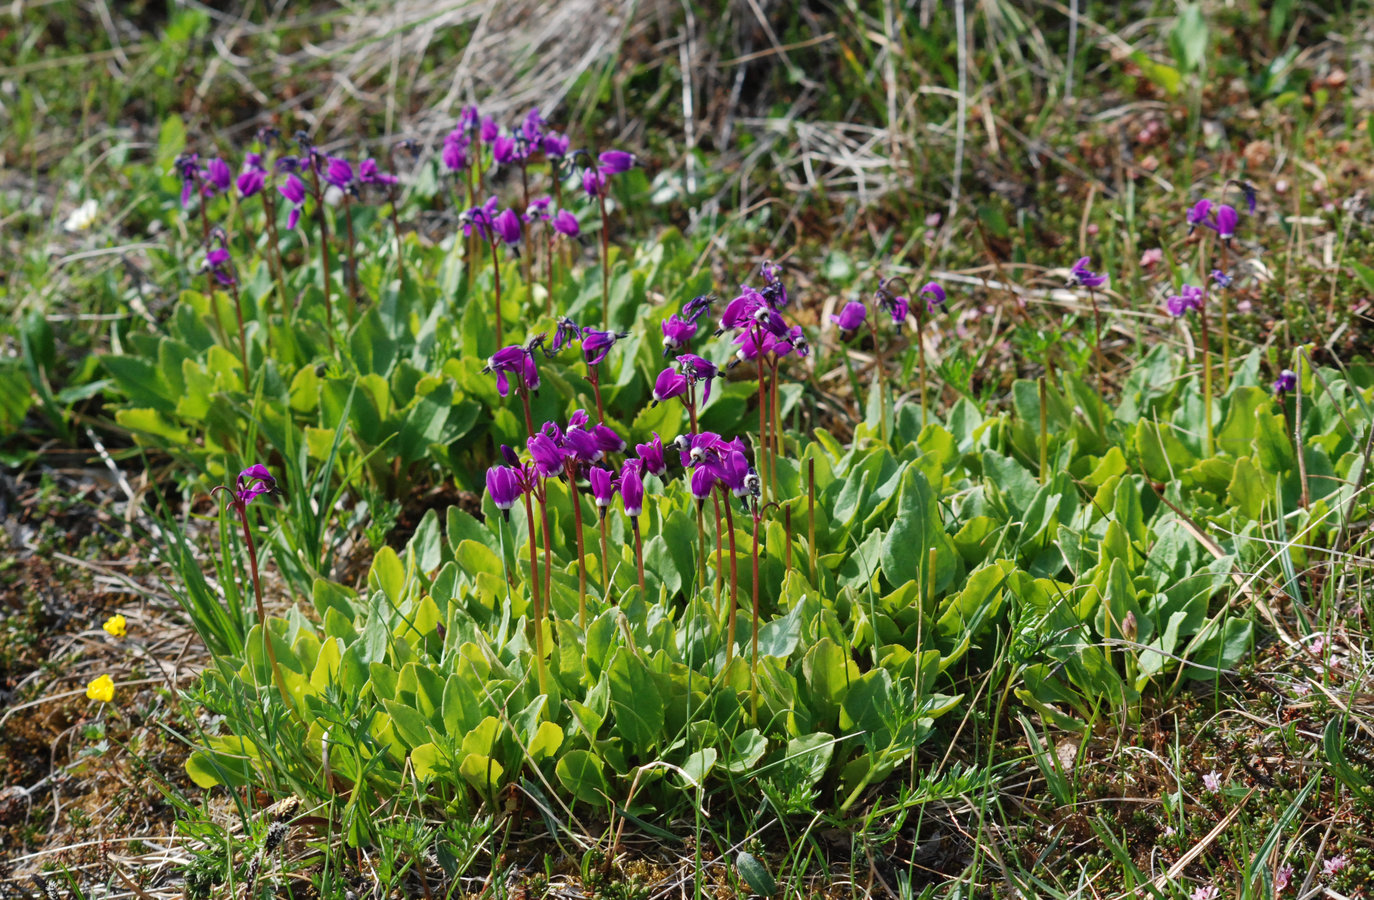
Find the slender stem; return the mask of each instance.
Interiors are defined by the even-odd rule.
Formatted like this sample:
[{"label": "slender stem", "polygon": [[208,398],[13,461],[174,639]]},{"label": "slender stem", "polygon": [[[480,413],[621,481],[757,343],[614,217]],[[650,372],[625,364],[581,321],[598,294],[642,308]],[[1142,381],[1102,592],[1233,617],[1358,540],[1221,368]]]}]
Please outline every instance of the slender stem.
[{"label": "slender stem", "polygon": [[607,529],[607,519],[604,506],[600,511],[601,568],[602,576],[602,592],[603,600],[609,603],[611,599],[609,591],[609,580],[610,562],[608,550]]},{"label": "slender stem", "polygon": [[323,273],[323,293],[326,312],[327,336],[331,355],[335,353],[334,326],[330,283],[331,279],[328,249],[329,237],[326,217],[318,172],[313,164],[309,165],[312,175],[312,194],[315,201],[317,224],[321,234],[320,249],[320,256]]},{"label": "slender stem", "polygon": [[791,573],[792,565],[792,506],[790,502],[784,506],[784,528],[785,532],[784,551],[784,564],[785,568],[784,572],[785,576]]},{"label": "slender stem", "polygon": [[246,340],[244,322],[239,291],[237,285],[236,278],[229,283],[234,303],[237,321],[241,362],[243,369],[243,379],[245,392],[249,392],[251,379],[248,364]]},{"label": "slender stem", "polygon": [[[731,661],[736,643],[736,614],[738,607],[738,597],[736,539],[729,494],[725,494],[726,526],[728,530],[730,550],[730,582],[729,605],[727,609],[727,627],[726,666]],[[755,634],[758,626],[755,625]]]},{"label": "slender stem", "polygon": [[545,310],[547,315],[553,316],[553,309],[554,271],[555,267],[553,237],[553,232],[551,228],[545,227],[546,242],[546,265],[547,287]]},{"label": "slender stem", "polygon": [[547,507],[546,491],[542,487],[537,496],[540,510],[542,537],[544,556],[544,582],[543,595],[546,606],[551,602],[551,574],[552,568],[551,537]]},{"label": "slender stem", "polygon": [[1095,336],[1094,353],[1094,360],[1097,376],[1099,395],[1105,396],[1105,357],[1102,350],[1101,325],[1101,319],[1100,310],[1095,297],[1095,290],[1089,288],[1090,303],[1093,311]]},{"label": "slender stem", "polygon": [[818,587],[817,553],[815,531],[815,458],[808,458],[808,540],[809,560],[812,585]]},{"label": "slender stem", "polygon": [[490,246],[492,265],[494,277],[495,329],[496,341],[498,348],[504,346],[503,333],[503,321],[501,303],[500,267],[497,246],[494,233],[489,242]]},{"label": "slender stem", "polygon": [[[275,200],[272,195],[272,188],[266,187],[261,192],[266,220],[266,225],[270,240],[268,254],[269,264],[272,270],[284,316],[290,321],[290,305],[283,270],[276,219]],[[268,309],[268,318],[270,323],[270,309]]]},{"label": "slender stem", "polygon": [[[1229,314],[1228,310],[1229,302],[1228,293],[1225,286],[1219,285],[1221,329],[1222,357],[1221,386],[1223,393],[1227,390],[1229,378],[1229,362],[1230,358],[1229,341]],[[1221,272],[1226,273],[1228,244],[1223,241],[1218,244],[1220,249],[1219,268]]]},{"label": "slender stem", "polygon": [[605,421],[602,399],[599,383],[599,373],[597,364],[588,364],[589,373],[588,379],[593,388],[598,416],[599,423],[604,425]]},{"label": "slender stem", "polygon": [[605,184],[598,193],[598,197],[601,220],[602,279],[603,285],[603,330],[610,330],[609,319],[609,245],[608,222],[604,197]]},{"label": "slender stem", "polygon": [[579,627],[585,631],[587,626],[586,619],[586,573],[583,525],[580,503],[580,497],[576,482],[576,473],[574,465],[571,461],[567,464],[568,480],[573,508],[578,558],[579,590]]},{"label": "slender stem", "polygon": [[530,570],[530,589],[533,608],[533,616],[535,632],[536,662],[540,692],[544,694],[548,694],[544,662],[543,614],[540,595],[540,578],[537,564],[534,522],[530,493],[526,490],[523,494],[526,516]]},{"label": "slender stem", "polygon": [[723,539],[719,493],[719,489],[712,491],[711,496],[714,507],[716,550],[714,588],[715,602],[715,610],[718,616],[721,609],[724,578]]},{"label": "slender stem", "polygon": [[696,519],[698,542],[697,567],[697,579],[696,592],[700,592],[706,583],[705,572],[705,560],[707,553],[704,525],[703,510],[704,504],[701,500],[696,505]]},{"label": "slender stem", "polygon": [[876,317],[868,317],[868,323],[871,330],[874,346],[874,364],[877,377],[874,387],[879,393],[880,406],[879,415],[880,435],[884,443],[888,442],[889,438],[887,426],[886,401],[887,386],[883,376],[884,364],[882,348],[879,338],[876,325]]},{"label": "slender stem", "polygon": [[527,437],[531,439],[535,436],[535,432],[532,421],[528,392],[523,386],[523,377],[520,385],[517,389],[521,399],[525,422],[527,429]]},{"label": "slender stem", "polygon": [[777,496],[776,474],[777,464],[777,458],[785,454],[785,440],[781,425],[781,419],[779,397],[779,377],[778,372],[779,360],[775,356],[771,362],[770,383],[770,406],[772,414],[771,440],[774,456],[771,461],[770,472],[773,481],[772,490],[773,496]]},{"label": "slender stem", "polygon": [[350,300],[350,305],[348,309],[348,319],[350,326],[355,322],[358,306],[358,284],[357,267],[355,255],[355,238],[351,208],[351,198],[345,190],[343,200],[345,215],[347,239],[346,246],[346,256],[348,268],[348,284]]},{"label": "slender stem", "polygon": [[758,453],[758,466],[760,477],[763,503],[767,503],[769,499],[770,478],[768,477],[769,467],[769,454],[767,425],[770,420],[767,407],[768,403],[767,372],[760,346],[760,339],[756,331],[760,326],[755,325],[751,330],[755,335],[756,357],[756,364],[758,379],[759,436]]},{"label": "slender stem", "polygon": [[399,280],[402,291],[404,291],[406,274],[404,265],[402,237],[398,219],[397,202],[395,184],[387,184],[388,192],[388,198],[390,206],[390,218],[396,242],[396,254]]},{"label": "slender stem", "polygon": [[1039,470],[1042,484],[1047,483],[1049,479],[1048,449],[1047,408],[1047,389],[1046,378],[1043,374],[1038,380],[1039,408]]},{"label": "slender stem", "polygon": [[1212,399],[1213,387],[1209,341],[1209,333],[1205,298],[1199,310],[1202,342],[1204,409],[1205,422],[1204,455],[1208,457],[1212,456],[1213,438],[1213,422]]},{"label": "slender stem", "polygon": [[[751,672],[756,672],[758,655],[758,642],[760,611],[759,594],[759,552],[760,544],[759,535],[762,519],[761,510],[756,502],[753,518],[754,524],[752,551],[752,597],[753,615],[751,657]],[[756,687],[754,685],[754,703],[757,704]]]},{"label": "slender stem", "polygon": [[637,516],[631,516],[631,520],[635,543],[635,554],[638,584],[641,598],[647,603],[642,550],[642,539]]},{"label": "slender stem", "polygon": [[927,424],[927,382],[926,363],[923,333],[923,326],[925,317],[919,306],[916,317],[917,326],[916,331],[916,340],[918,355],[918,366],[919,392],[922,428]]},{"label": "slender stem", "polygon": [[262,632],[265,652],[272,670],[274,680],[288,708],[294,711],[295,707],[279,667],[269,635],[269,627],[265,609],[259,575],[258,559],[251,529],[246,512],[246,504],[234,503],[240,518],[249,555],[250,567],[257,613]]}]

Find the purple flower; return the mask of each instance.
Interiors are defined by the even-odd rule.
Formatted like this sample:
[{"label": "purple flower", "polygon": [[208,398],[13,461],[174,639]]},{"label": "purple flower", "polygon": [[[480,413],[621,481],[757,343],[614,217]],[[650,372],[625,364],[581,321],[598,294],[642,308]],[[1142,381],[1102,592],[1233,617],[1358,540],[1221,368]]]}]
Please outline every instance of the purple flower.
[{"label": "purple flower", "polygon": [[522,216],[524,222],[531,223],[537,220],[547,221],[550,217],[549,210],[553,201],[552,196],[544,195],[530,200]]},{"label": "purple flower", "polygon": [[1275,395],[1280,397],[1285,394],[1296,390],[1298,385],[1296,373],[1288,369],[1284,369],[1273,383],[1272,387]]},{"label": "purple flower", "polygon": [[1191,207],[1186,217],[1186,220],[1189,227],[1189,235],[1199,226],[1207,224],[1212,205],[1211,201],[1204,198]]},{"label": "purple flower", "polygon": [[668,319],[661,323],[663,338],[664,356],[668,355],[670,351],[684,347],[696,335],[697,323],[685,320],[673,313]]},{"label": "purple flower", "polygon": [[688,382],[686,377],[670,367],[665,369],[657,376],[652,394],[655,403],[663,402],[674,397],[680,396],[686,392],[688,386]]},{"label": "purple flower", "polygon": [[460,130],[456,130],[446,135],[441,154],[441,160],[443,164],[449,171],[458,172],[466,170],[469,164],[469,160],[467,150],[470,140],[467,134]]},{"label": "purple flower", "polygon": [[216,158],[208,161],[205,172],[207,180],[218,192],[227,192],[233,181],[232,172],[228,164],[221,158]]},{"label": "purple flower", "polygon": [[327,183],[346,191],[353,179],[353,168],[346,160],[330,156],[327,161],[327,166],[322,176]]},{"label": "purple flower", "polygon": [[[796,325],[791,328],[786,342],[792,350],[796,352],[799,357],[805,357],[809,355],[809,345],[801,325]],[[786,355],[786,352],[779,352],[775,347],[775,351],[780,355]]]},{"label": "purple flower", "polygon": [[918,292],[918,297],[927,297],[927,308],[928,312],[933,312],[937,309],[942,308],[945,304],[948,296],[942,286],[937,283],[932,281],[924,285]]},{"label": "purple flower", "polygon": [[1227,288],[1231,286],[1234,280],[1232,276],[1222,270],[1214,269],[1210,275],[1213,282],[1222,288]]},{"label": "purple flower", "polygon": [[287,176],[286,182],[278,187],[279,192],[293,205],[288,218],[288,229],[295,229],[300,217],[306,194],[305,185],[296,174],[292,173]]},{"label": "purple flower", "polygon": [[230,253],[224,246],[218,246],[208,251],[205,260],[205,269],[211,273],[222,286],[229,286],[237,283]]},{"label": "purple flower", "polygon": [[462,216],[464,234],[470,236],[475,230],[480,238],[487,240],[491,238],[494,221],[496,216],[497,198],[492,196],[483,204],[465,211]]},{"label": "purple flower", "polygon": [[627,446],[625,440],[618,435],[611,427],[604,424],[597,424],[591,429],[599,448],[605,453],[621,453]]},{"label": "purple flower", "polygon": [[1290,885],[1295,872],[1294,868],[1291,864],[1285,863],[1275,872],[1274,889],[1276,894],[1281,893],[1287,889]]},{"label": "purple flower", "polygon": [[789,297],[785,287],[778,274],[782,268],[768,260],[761,264],[760,271],[765,280],[765,287],[759,292],[772,309],[783,309],[790,303]]},{"label": "purple flower", "polygon": [[542,136],[542,148],[545,156],[551,159],[561,159],[567,155],[571,145],[570,138],[560,133],[554,132]]},{"label": "purple flower", "polygon": [[1108,282],[1107,276],[1095,273],[1087,268],[1091,257],[1082,257],[1074,264],[1069,273],[1069,286],[1081,286],[1091,289],[1099,288]]},{"label": "purple flower", "polygon": [[1183,316],[1190,310],[1201,310],[1205,294],[1202,288],[1190,285],[1183,285],[1180,294],[1171,296],[1166,301],[1166,308],[1170,315],[1177,317]]},{"label": "purple flower", "polygon": [[605,455],[595,434],[587,429],[570,427],[564,435],[564,442],[566,449],[579,459],[589,463],[598,461]]},{"label": "purple flower", "polygon": [[638,460],[625,460],[620,475],[620,484],[619,489],[625,513],[632,518],[636,518],[642,513],[644,493],[644,487],[640,471],[642,463]]},{"label": "purple flower", "polygon": [[751,471],[745,454],[738,450],[731,450],[721,456],[720,460],[713,464],[717,480],[738,497],[745,497],[749,492],[747,477]]},{"label": "purple flower", "polygon": [[573,342],[581,339],[582,331],[575,321],[566,316],[561,316],[556,325],[554,339],[548,352],[550,356],[557,353],[564,348],[570,346]]},{"label": "purple flower", "polygon": [[506,165],[517,159],[517,145],[514,138],[507,136],[500,136],[493,141],[493,158],[496,163]]},{"label": "purple flower", "polygon": [[1220,204],[1216,212],[1216,228],[1219,238],[1223,241],[1229,243],[1234,236],[1239,217],[1237,211],[1228,204]]},{"label": "purple flower", "polygon": [[246,506],[259,496],[276,492],[278,483],[263,464],[255,464],[241,471],[236,480],[235,499],[240,506]]},{"label": "purple flower", "polygon": [[597,466],[592,468],[588,472],[588,477],[595,502],[603,516],[614,500],[616,489],[613,470]]},{"label": "purple flower", "polygon": [[[668,473],[664,453],[664,446],[658,434],[654,433],[653,442],[636,445],[636,450],[645,471],[650,474],[663,478]],[[664,370],[671,373],[673,370]]]},{"label": "purple flower", "polygon": [[507,208],[494,218],[492,222],[493,230],[498,237],[507,244],[513,246],[520,242],[522,233],[522,224],[519,216],[513,209]]},{"label": "purple flower", "polygon": [[507,376],[515,376],[527,392],[536,391],[541,383],[533,353],[522,345],[510,345],[497,351],[488,361],[483,371],[488,373],[495,372],[497,376],[497,385],[500,396],[504,398],[509,393],[509,384]]},{"label": "purple flower", "polygon": [[188,204],[193,192],[203,177],[197,154],[180,154],[175,160],[174,165],[182,180],[182,186],[180,198],[181,205],[185,208]]},{"label": "purple flower", "polygon": [[830,315],[831,322],[836,323],[842,334],[852,334],[863,324],[866,318],[866,307],[861,301],[851,301],[844,306],[839,315]]},{"label": "purple flower", "polygon": [[600,170],[603,176],[609,176],[623,173],[636,166],[636,157],[632,153],[616,150],[602,152],[599,156]]},{"label": "purple flower", "polygon": [[574,214],[565,209],[557,212],[551,220],[554,230],[568,237],[576,237],[580,232],[580,226]]},{"label": "purple flower", "polygon": [[569,419],[568,426],[570,429],[575,428],[586,428],[591,422],[589,414],[583,409],[578,409],[572,413]]},{"label": "purple flower", "polygon": [[729,302],[724,309],[721,316],[721,331],[737,328],[743,328],[755,321],[754,316],[759,309],[765,307],[765,302],[761,294],[745,285],[741,294]]},{"label": "purple flower", "polygon": [[236,179],[236,187],[241,197],[246,198],[254,196],[264,189],[267,174],[260,168],[245,168]]},{"label": "purple flower", "polygon": [[494,505],[508,518],[508,512],[522,494],[520,480],[516,469],[509,466],[493,466],[486,471],[486,487]]},{"label": "purple flower", "polygon": [[493,142],[499,134],[499,127],[493,118],[488,116],[482,119],[479,131],[479,137],[482,142],[487,143]]},{"label": "purple flower", "polygon": [[714,488],[717,478],[711,467],[703,465],[696,468],[692,473],[690,480],[690,487],[692,495],[699,503],[708,498]]},{"label": "purple flower", "polygon": [[628,337],[628,333],[621,333],[598,330],[589,326],[582,329],[582,350],[588,365],[597,365],[603,361],[611,349],[618,340]]},{"label": "purple flower", "polygon": [[682,318],[691,323],[696,324],[700,318],[717,299],[712,295],[701,295],[691,299],[682,309]]},{"label": "purple flower", "polygon": [[377,162],[373,159],[369,158],[361,161],[359,165],[358,178],[361,183],[368,184],[391,185],[398,183],[398,178],[394,175],[379,171]]},{"label": "purple flower", "polygon": [[564,467],[565,452],[551,436],[541,432],[528,439],[527,444],[537,470],[542,476],[549,477],[562,471]]},{"label": "purple flower", "polygon": [[582,188],[589,198],[596,198],[602,195],[605,188],[606,180],[602,173],[594,168],[589,167],[583,170],[582,179]]},{"label": "purple flower", "polygon": [[702,403],[709,402],[712,380],[718,376],[719,371],[716,365],[695,354],[688,353],[676,356],[676,363],[689,385],[694,385],[699,382],[704,382],[705,386]]},{"label": "purple flower", "polygon": [[531,109],[523,121],[521,127],[521,134],[526,141],[532,142],[538,142],[548,129],[548,123],[542,116],[537,107]]}]

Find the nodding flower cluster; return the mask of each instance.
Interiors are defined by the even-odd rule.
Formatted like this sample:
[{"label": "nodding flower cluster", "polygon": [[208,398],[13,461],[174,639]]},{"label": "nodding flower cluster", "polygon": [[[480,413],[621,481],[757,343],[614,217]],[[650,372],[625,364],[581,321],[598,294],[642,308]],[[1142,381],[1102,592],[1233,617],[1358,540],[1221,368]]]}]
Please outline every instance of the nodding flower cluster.
[{"label": "nodding flower cluster", "polygon": [[1091,261],[1090,257],[1081,257],[1070,270],[1068,278],[1069,287],[1084,287],[1091,290],[1105,286],[1109,279],[1107,275],[1095,273],[1088,268]]},{"label": "nodding flower cluster", "polygon": [[[880,279],[874,299],[879,310],[888,314],[895,329],[901,331],[911,311],[911,301],[906,297],[907,283],[902,277]],[[842,341],[850,340],[867,321],[868,307],[859,299],[847,303],[837,315],[831,315],[830,320],[837,326]],[[916,296],[926,301],[925,313],[930,314],[942,309],[947,301],[946,291],[938,283],[931,281],[922,286]]]},{"label": "nodding flower cluster", "polygon": [[497,509],[506,514],[524,494],[529,494],[544,502],[543,480],[549,478],[585,480],[603,517],[619,493],[625,514],[635,519],[642,514],[645,491],[643,476],[651,474],[663,480],[667,473],[662,442],[656,433],[652,442],[635,446],[639,458],[627,458],[616,468],[609,459],[626,451],[627,443],[611,428],[603,424],[593,424],[585,411],[578,410],[570,418],[566,430],[549,421],[527,441],[528,459],[523,459],[509,447],[501,448],[505,464],[489,467],[486,476],[487,491]]},{"label": "nodding flower cluster", "polygon": [[527,394],[536,394],[541,382],[534,351],[542,348],[545,335],[541,333],[531,338],[523,345],[510,345],[502,348],[490,357],[482,371],[487,374],[495,372],[499,395],[503,398],[508,395],[511,383],[510,379],[515,379],[515,384]]},{"label": "nodding flower cluster", "polygon": [[549,356],[556,354],[576,341],[580,343],[584,359],[589,366],[596,366],[603,362],[613,347],[619,341],[628,337],[630,332],[618,332],[606,331],[589,326],[579,326],[570,317],[564,316],[559,319],[556,327],[554,339],[547,352]]},{"label": "nodding flower cluster", "polygon": [[528,165],[529,161],[541,155],[555,166],[569,154],[570,138],[552,129],[537,108],[531,110],[520,124],[503,133],[493,118],[481,116],[476,106],[468,106],[461,111],[457,125],[445,136],[440,158],[445,168],[454,173],[463,172],[473,166],[480,167],[489,149],[492,165]]},{"label": "nodding flower cluster", "polygon": [[757,498],[761,490],[761,482],[755,470],[749,463],[744,442],[739,438],[727,441],[718,434],[709,431],[693,434],[681,434],[673,441],[685,469],[690,469],[690,492],[699,504],[709,498],[713,490],[720,487],[739,498]]},{"label": "nodding flower cluster", "polygon": [[[1227,204],[1214,204],[1210,199],[1201,199],[1188,212],[1186,218],[1190,236],[1200,226],[1216,232],[1220,240],[1228,246],[1234,237],[1239,219],[1239,214],[1235,208]],[[1251,210],[1253,213],[1253,196],[1247,192],[1247,201],[1251,203]]]},{"label": "nodding flower cluster", "polygon": [[[775,367],[778,360],[794,353],[803,357],[809,354],[809,346],[801,325],[790,325],[781,313],[789,306],[790,300],[786,287],[780,277],[780,267],[770,262],[764,262],[760,271],[765,283],[759,290],[747,284],[741,286],[741,293],[726,304],[720,317],[717,335],[734,332],[733,342],[736,346],[732,367],[742,361],[769,362]],[[699,316],[706,307],[699,305],[693,308],[693,314]]]},{"label": "nodding flower cluster", "polygon": [[1205,299],[1205,292],[1203,288],[1186,284],[1181,287],[1180,293],[1166,298],[1166,308],[1169,314],[1175,317],[1181,317],[1190,311],[1201,310]]},{"label": "nodding flower cluster", "polygon": [[585,151],[577,151],[573,156],[579,156],[585,161],[580,184],[587,196],[594,199],[604,197],[611,177],[627,172],[639,163],[634,154],[619,150],[609,150],[601,153],[594,165],[590,160],[590,155]]}]

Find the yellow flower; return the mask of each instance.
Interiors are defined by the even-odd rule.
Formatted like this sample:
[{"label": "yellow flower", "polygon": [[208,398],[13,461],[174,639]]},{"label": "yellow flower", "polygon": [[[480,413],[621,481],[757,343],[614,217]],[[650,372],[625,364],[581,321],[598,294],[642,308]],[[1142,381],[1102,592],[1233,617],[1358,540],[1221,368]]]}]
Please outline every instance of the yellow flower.
[{"label": "yellow flower", "polygon": [[106,703],[111,702],[114,694],[114,683],[108,675],[102,675],[88,684],[86,694],[88,698]]},{"label": "yellow flower", "polygon": [[106,620],[103,625],[104,630],[114,637],[123,637],[127,629],[127,623],[125,617],[119,614],[115,614]]}]

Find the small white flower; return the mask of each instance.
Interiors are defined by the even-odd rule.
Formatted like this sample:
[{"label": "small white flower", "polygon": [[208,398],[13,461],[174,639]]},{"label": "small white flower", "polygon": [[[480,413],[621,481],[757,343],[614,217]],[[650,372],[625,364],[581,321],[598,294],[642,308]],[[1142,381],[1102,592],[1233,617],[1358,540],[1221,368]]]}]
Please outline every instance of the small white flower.
[{"label": "small white flower", "polygon": [[99,212],[99,205],[95,199],[89,199],[84,202],[67,217],[63,224],[63,229],[68,232],[78,232],[88,230],[95,222]]}]

